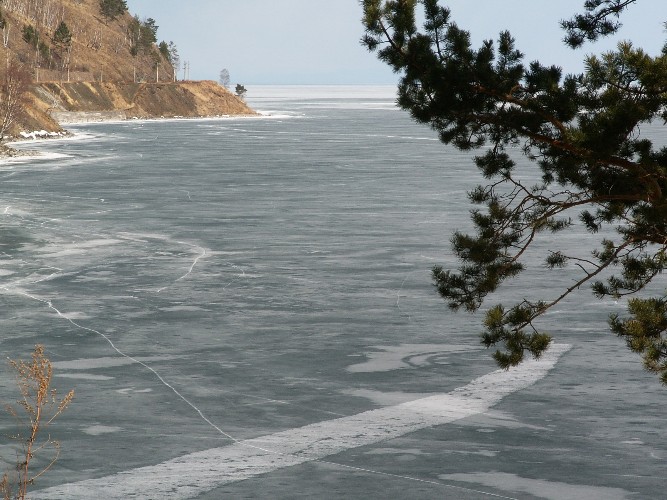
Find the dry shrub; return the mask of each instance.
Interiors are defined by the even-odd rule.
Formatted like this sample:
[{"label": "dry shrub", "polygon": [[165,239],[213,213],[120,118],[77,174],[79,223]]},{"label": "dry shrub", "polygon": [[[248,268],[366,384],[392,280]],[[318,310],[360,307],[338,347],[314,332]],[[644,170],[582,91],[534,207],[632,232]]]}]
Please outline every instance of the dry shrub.
[{"label": "dry shrub", "polygon": [[[60,452],[60,443],[52,438],[47,431],[48,426],[63,412],[73,399],[75,392],[71,390],[64,398],[59,400],[55,389],[51,389],[52,367],[50,360],[45,356],[43,345],[36,345],[30,363],[19,360],[10,360],[10,364],[16,373],[16,383],[21,396],[15,405],[7,405],[7,410],[16,420],[20,430],[13,438],[20,444],[15,474],[5,473],[0,483],[0,492],[6,500],[24,500],[29,486],[39,477],[48,471],[57,460]],[[36,471],[30,469],[31,463],[36,454],[47,454],[47,463]]]}]

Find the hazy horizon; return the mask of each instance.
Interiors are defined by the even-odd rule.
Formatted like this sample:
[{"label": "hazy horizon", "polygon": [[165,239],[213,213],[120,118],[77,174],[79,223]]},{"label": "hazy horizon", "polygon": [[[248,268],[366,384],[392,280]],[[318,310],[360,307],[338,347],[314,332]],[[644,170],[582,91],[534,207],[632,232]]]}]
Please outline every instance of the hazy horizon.
[{"label": "hazy horizon", "polygon": [[[358,0],[282,0],[278,2],[263,0],[228,1],[214,0],[199,0],[195,3],[178,0],[127,0],[131,14],[154,18],[159,27],[158,40],[175,41],[181,55],[181,60],[190,62],[190,78],[218,80],[221,69],[229,69],[232,84],[241,83],[245,85],[378,84],[395,84],[399,77],[360,44],[363,28],[361,23],[362,9]],[[539,8],[527,0],[479,0],[473,4],[464,0],[450,0],[441,4],[450,6],[454,21],[462,28],[469,30],[476,47],[483,39],[496,38],[500,31],[509,29],[517,40],[517,48],[525,53],[527,62],[537,59],[547,66],[553,64],[563,67],[566,72],[582,72],[584,55],[614,48],[619,39],[631,39],[650,54],[658,54],[665,40],[663,21],[667,21],[667,3],[633,5],[621,19],[624,25],[618,37],[573,51],[563,45],[559,20],[568,18],[582,9],[583,0],[569,0],[539,4]]]}]

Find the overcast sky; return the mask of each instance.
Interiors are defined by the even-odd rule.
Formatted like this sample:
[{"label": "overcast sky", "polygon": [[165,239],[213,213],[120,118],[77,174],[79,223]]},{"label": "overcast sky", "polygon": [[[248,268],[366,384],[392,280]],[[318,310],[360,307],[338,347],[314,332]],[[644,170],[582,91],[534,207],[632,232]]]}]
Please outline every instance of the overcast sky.
[{"label": "overcast sky", "polygon": [[[232,84],[380,84],[397,82],[396,76],[360,45],[359,40],[363,34],[361,23],[362,10],[357,0],[127,0],[130,11],[143,18],[153,17],[159,27],[158,40],[175,41],[183,61],[190,61],[190,78],[217,80],[221,69],[228,68]],[[584,51],[572,51],[561,44],[563,34],[558,25],[559,19],[568,18],[580,9],[585,0],[451,0],[441,2],[451,8],[454,19],[461,28],[468,29],[477,43],[486,38],[496,38],[499,31],[509,29],[517,40],[517,47],[526,54],[528,61],[538,59],[544,64],[557,64],[569,72],[581,72],[583,55],[614,46],[615,42],[585,46]],[[663,21],[667,21],[667,0],[640,0],[623,19],[624,25],[619,37],[632,40],[651,54],[658,54],[665,40]]]}]

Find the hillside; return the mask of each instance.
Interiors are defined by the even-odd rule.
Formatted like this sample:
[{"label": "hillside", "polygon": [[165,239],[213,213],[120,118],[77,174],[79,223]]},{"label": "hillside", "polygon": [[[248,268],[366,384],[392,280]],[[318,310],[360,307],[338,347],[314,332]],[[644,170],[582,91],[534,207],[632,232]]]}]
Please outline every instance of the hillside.
[{"label": "hillside", "polygon": [[48,115],[61,124],[86,121],[96,121],[108,117],[114,119],[139,118],[192,117],[230,115],[245,115],[254,113],[243,101],[213,81],[191,81],[172,83],[79,82],[67,83],[54,82],[35,84],[33,92],[33,103],[23,124],[32,129],[41,129],[36,125],[43,115]]},{"label": "hillside", "polygon": [[21,130],[58,130],[59,126],[54,119],[62,119],[66,112],[116,112],[116,116],[138,117],[197,116],[253,113],[241,100],[214,82],[179,82],[172,62],[178,65],[178,55],[173,44],[164,43],[158,49],[159,29],[152,19],[140,20],[126,11],[112,17],[101,14],[100,0],[2,0],[0,4],[2,42],[0,46],[0,60],[20,63],[32,80],[27,112],[12,129],[14,134]]}]

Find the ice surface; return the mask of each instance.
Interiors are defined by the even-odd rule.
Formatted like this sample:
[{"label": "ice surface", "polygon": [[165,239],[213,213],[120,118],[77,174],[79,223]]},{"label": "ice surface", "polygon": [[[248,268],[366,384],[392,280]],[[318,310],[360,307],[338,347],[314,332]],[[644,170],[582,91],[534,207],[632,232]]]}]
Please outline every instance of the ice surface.
[{"label": "ice surface", "polygon": [[545,376],[555,365],[559,358],[571,346],[554,344],[540,360],[530,360],[516,368],[496,371],[474,380],[469,384],[450,393],[432,396],[347,417],[311,424],[306,426],[248,440],[238,441],[231,445],[182,456],[154,466],[144,467],[101,478],[66,484],[33,493],[33,499],[87,499],[94,497],[109,499],[143,498],[180,499],[189,498],[223,484],[240,481],[275,470],[325,458],[343,451],[392,439],[424,428],[445,424],[484,412],[506,396],[529,386]]},{"label": "ice surface", "polygon": [[119,427],[100,425],[93,425],[95,426],[90,426],[84,429],[83,428],[83,432],[89,435],[96,436],[118,432],[123,429]]},{"label": "ice surface", "polygon": [[398,346],[380,346],[374,347],[380,352],[368,352],[364,354],[368,359],[367,361],[349,366],[347,370],[353,373],[360,373],[381,372],[438,362],[437,358],[451,354],[478,350],[478,348],[468,345],[436,344],[427,345],[419,344],[402,344]]},{"label": "ice surface", "polygon": [[[86,139],[30,142],[30,149],[63,153],[69,157],[1,168],[0,285],[3,357],[24,358],[36,342],[44,344],[54,365],[57,389],[75,389],[76,401],[52,430],[64,450],[56,466],[37,481],[40,488],[129,474],[182,457],[181,469],[187,476],[199,461],[217,475],[232,477],[235,473],[194,454],[249,456],[253,439],[264,440],[293,454],[247,459],[254,469],[271,472],[224,484],[208,481],[211,490],[195,493],[200,500],[227,498],[316,498],[402,498],[444,498],[530,497],[524,480],[535,481],[530,488],[556,483],[630,491],[636,500],[653,500],[664,494],[663,471],[667,449],[663,410],[667,393],[617,337],[608,334],[607,315],[624,310],[624,302],[597,301],[584,290],[540,320],[539,327],[573,347],[541,381],[494,402],[494,382],[483,378],[496,367],[477,337],[484,315],[452,314],[431,286],[430,269],[435,265],[455,266],[449,250],[450,233],[470,230],[468,190],[479,181],[471,158],[439,143],[434,133],[393,108],[393,90],[359,89],[351,98],[327,95],[328,89],[289,89],[280,96],[256,97],[255,108],[281,110],[293,117],[100,124],[73,127],[87,134]],[[580,270],[573,265],[550,274],[541,264],[541,256],[526,254],[527,272],[487,302],[551,299],[554,289],[575,281]],[[372,420],[395,412],[432,422],[493,405],[491,410],[359,447],[345,448],[375,437]],[[575,231],[571,238],[546,239],[539,244],[587,255],[591,235]],[[2,401],[14,400],[12,374],[0,369]],[[347,435],[346,423],[365,417],[370,430]],[[439,479],[446,474],[472,474],[473,482]],[[294,466],[270,469],[272,459],[292,463],[308,459]],[[178,496],[188,497],[186,479],[178,478]],[[1,458],[8,463],[16,458],[8,446]],[[96,435],[96,426],[119,429]],[[478,475],[504,473],[508,480]],[[334,439],[318,442],[317,432]],[[310,459],[340,449],[336,455]]]},{"label": "ice surface", "polygon": [[36,153],[34,154],[28,154],[17,156],[0,157],[0,167],[21,164],[33,164],[36,162],[48,161],[53,160],[67,158],[69,155],[58,153]]},{"label": "ice surface", "polygon": [[143,357],[139,356],[134,359],[130,359],[126,357],[105,357],[99,358],[77,359],[65,361],[55,361],[51,363],[55,370],[85,370],[127,366],[135,363],[138,361],[149,363],[149,362],[162,361],[177,359],[177,356],[153,356]]},{"label": "ice surface", "polygon": [[548,500],[561,500],[565,499],[576,500],[594,499],[605,500],[627,500],[633,497],[631,492],[618,488],[612,488],[601,486],[592,486],[572,484],[562,482],[538,480],[521,477],[515,474],[501,473],[490,473],[450,474],[441,475],[440,479],[447,481],[455,481],[472,485],[492,487],[503,489],[510,489],[516,492],[535,496],[535,497]]}]

